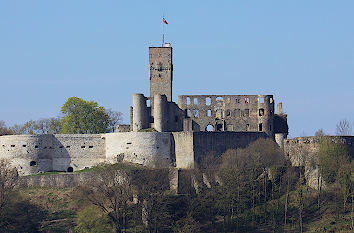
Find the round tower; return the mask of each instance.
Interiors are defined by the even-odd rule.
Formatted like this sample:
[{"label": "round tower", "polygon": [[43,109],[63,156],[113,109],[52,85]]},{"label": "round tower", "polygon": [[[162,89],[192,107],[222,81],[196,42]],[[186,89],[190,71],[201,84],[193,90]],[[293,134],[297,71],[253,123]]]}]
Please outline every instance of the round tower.
[{"label": "round tower", "polygon": [[159,132],[163,132],[168,130],[168,113],[167,108],[168,106],[167,101],[167,97],[164,95],[155,95],[154,98],[154,128]]},{"label": "round tower", "polygon": [[146,98],[143,94],[137,93],[135,94],[133,94],[133,131],[140,131],[138,130],[149,128],[149,120],[148,111],[146,103]]}]

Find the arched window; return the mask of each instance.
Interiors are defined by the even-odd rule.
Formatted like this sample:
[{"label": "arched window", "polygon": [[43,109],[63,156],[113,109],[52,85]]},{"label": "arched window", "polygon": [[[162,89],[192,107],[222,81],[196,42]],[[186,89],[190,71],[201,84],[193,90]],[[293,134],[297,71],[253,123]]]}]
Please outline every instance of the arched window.
[{"label": "arched window", "polygon": [[67,172],[73,172],[73,168],[72,167],[68,167]]},{"label": "arched window", "polygon": [[208,126],[207,124],[206,131],[212,132],[210,131],[213,131],[213,127],[210,123]]}]

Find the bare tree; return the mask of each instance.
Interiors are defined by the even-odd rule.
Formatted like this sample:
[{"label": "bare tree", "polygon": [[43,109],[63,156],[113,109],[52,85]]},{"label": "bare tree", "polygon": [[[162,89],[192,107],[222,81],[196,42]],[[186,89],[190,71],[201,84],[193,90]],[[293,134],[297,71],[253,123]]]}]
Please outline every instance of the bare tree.
[{"label": "bare tree", "polygon": [[107,213],[109,217],[115,225],[116,232],[119,233],[127,226],[127,212],[128,204],[132,199],[132,192],[129,179],[127,173],[123,172],[123,171],[110,168],[107,168],[98,172],[87,181],[86,185],[80,187],[80,192],[83,198],[85,198],[94,205],[95,205],[102,209],[103,212]]},{"label": "bare tree", "polygon": [[3,212],[5,206],[9,203],[9,199],[14,188],[16,184],[18,177],[17,169],[11,166],[9,162],[10,161],[8,161],[4,159],[0,159],[0,222],[2,218],[4,213]]},{"label": "bare tree", "polygon": [[322,128],[320,129],[315,132],[315,136],[319,137],[324,136],[326,135],[323,129]]},{"label": "bare tree", "polygon": [[0,121],[0,135],[8,135],[13,134],[12,130],[7,127],[4,121]]},{"label": "bare tree", "polygon": [[345,119],[341,119],[343,120],[340,120],[336,126],[336,134],[340,136],[350,136],[352,132],[352,128],[350,123],[349,120]]},{"label": "bare tree", "polygon": [[108,114],[109,118],[109,128],[110,132],[114,132],[116,127],[122,120],[122,113],[120,112],[114,111],[110,109],[107,109],[106,112]]}]

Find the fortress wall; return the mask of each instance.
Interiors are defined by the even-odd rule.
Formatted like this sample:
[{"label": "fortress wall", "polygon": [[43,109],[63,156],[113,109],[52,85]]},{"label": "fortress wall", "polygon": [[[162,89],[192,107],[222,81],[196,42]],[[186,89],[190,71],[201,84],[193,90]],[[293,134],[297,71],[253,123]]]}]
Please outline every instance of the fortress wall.
[{"label": "fortress wall", "polygon": [[265,138],[269,136],[263,132],[194,132],[193,134],[194,154],[195,162],[200,163],[202,159],[206,154],[208,152],[216,152],[219,156],[224,152],[229,149],[243,148],[247,146],[252,142],[260,138]]},{"label": "fortress wall", "polygon": [[106,139],[106,154],[107,162],[113,163],[120,161],[135,163],[154,168],[169,167],[174,161],[174,145],[172,135],[171,133],[149,132],[128,132],[124,133],[110,133],[103,135]]},{"label": "fortress wall", "polygon": [[74,171],[83,169],[86,167],[91,167],[96,165],[105,161],[105,142],[104,138],[99,134],[63,134],[59,135],[42,135],[47,136],[52,138],[45,141],[52,145],[54,149],[52,153],[53,165],[53,170],[58,171],[67,171],[68,167],[72,167]]},{"label": "fortress wall", "polygon": [[84,168],[93,166],[105,160],[105,152],[104,141],[100,135],[9,135],[7,136],[0,136],[0,158],[5,158],[10,160],[13,165],[17,167],[20,175],[34,174],[38,172],[53,171],[66,171],[70,166],[75,170],[80,170]]},{"label": "fortress wall", "polygon": [[[0,158],[6,159],[10,161],[12,165],[16,167],[20,174],[28,174],[37,173],[39,169],[48,170],[52,170],[52,165],[51,158],[47,155],[42,153],[39,147],[41,143],[41,139],[37,136],[27,135],[9,135],[5,136],[0,136]],[[33,166],[29,166],[31,165],[31,161],[35,161],[36,164]]]},{"label": "fortress wall", "polygon": [[193,133],[191,132],[172,132],[173,135],[175,147],[176,166],[177,168],[188,169],[193,169],[194,167],[194,161],[193,140]]},{"label": "fortress wall", "polygon": [[[319,175],[318,165],[318,153],[320,142],[320,137],[311,136],[313,137],[300,137],[289,139],[284,140],[284,152],[291,162],[292,166],[304,166],[305,171],[305,175],[308,185],[313,188],[317,188]],[[354,136],[327,136],[334,142],[340,142],[346,144],[349,153],[354,159]]]}]

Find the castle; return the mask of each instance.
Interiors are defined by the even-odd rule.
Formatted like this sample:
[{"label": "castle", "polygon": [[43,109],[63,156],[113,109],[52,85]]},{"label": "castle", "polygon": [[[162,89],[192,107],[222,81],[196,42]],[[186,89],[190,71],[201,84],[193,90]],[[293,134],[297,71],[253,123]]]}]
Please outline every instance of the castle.
[{"label": "castle", "polygon": [[172,49],[171,44],[167,43],[160,47],[149,47],[149,64],[150,96],[146,97],[142,94],[133,94],[133,105],[130,112],[131,125],[119,125],[115,133],[69,135],[71,134],[45,135],[14,135],[0,136],[0,157],[9,159],[13,165],[17,167],[20,175],[26,175],[49,171],[66,171],[70,172],[90,167],[103,162],[114,163],[118,161],[123,161],[135,163],[150,167],[174,167],[184,169],[193,168],[207,152],[212,151],[219,153],[231,148],[245,147],[251,142],[259,138],[269,137],[274,139],[282,148],[288,133],[287,117],[282,111],[281,102],[277,106],[277,112],[274,111],[274,99],[272,95],[184,95],[178,96],[178,104],[172,101],[172,86],[173,76]]}]

